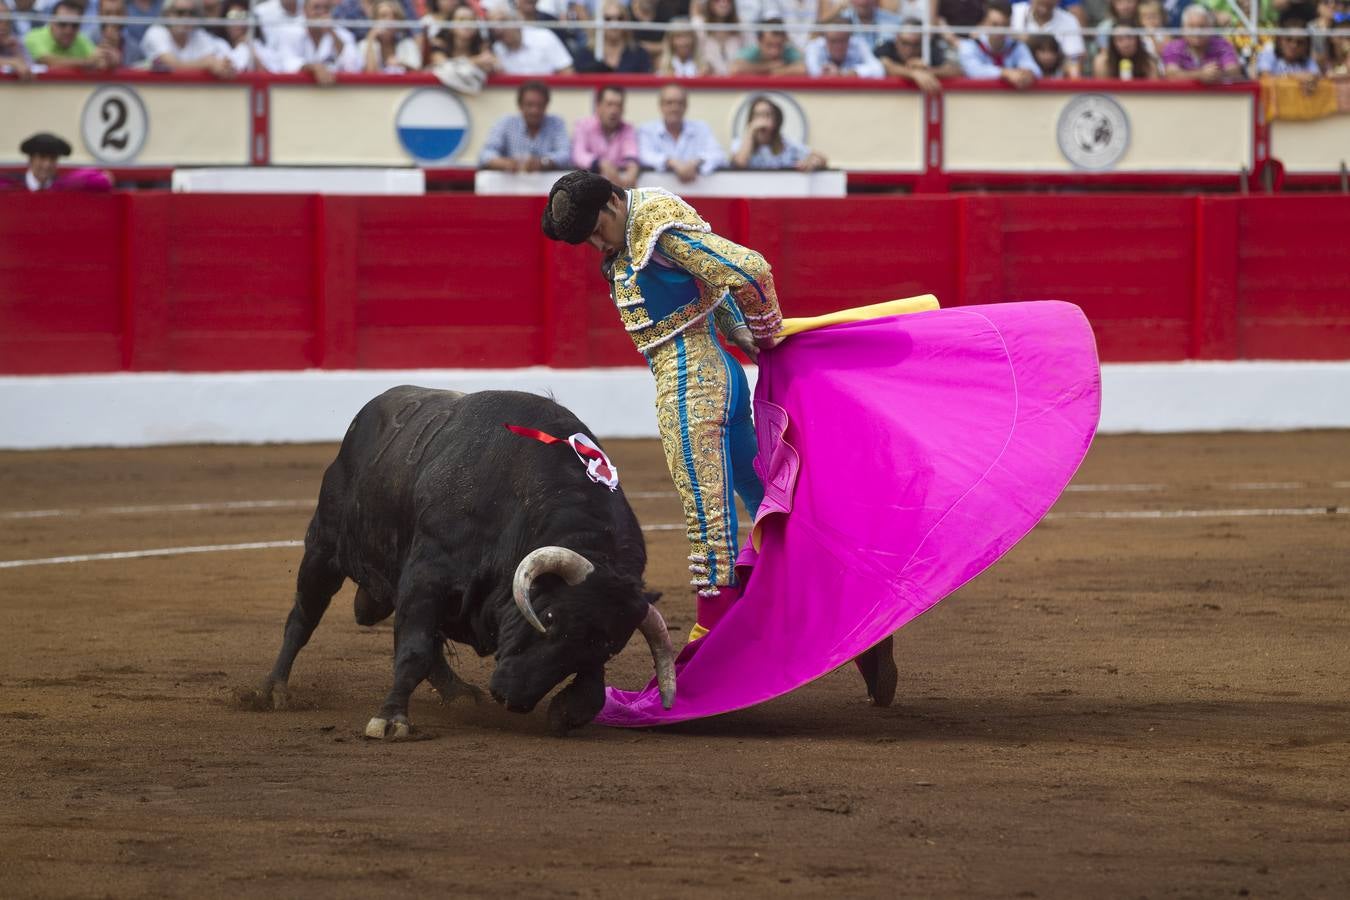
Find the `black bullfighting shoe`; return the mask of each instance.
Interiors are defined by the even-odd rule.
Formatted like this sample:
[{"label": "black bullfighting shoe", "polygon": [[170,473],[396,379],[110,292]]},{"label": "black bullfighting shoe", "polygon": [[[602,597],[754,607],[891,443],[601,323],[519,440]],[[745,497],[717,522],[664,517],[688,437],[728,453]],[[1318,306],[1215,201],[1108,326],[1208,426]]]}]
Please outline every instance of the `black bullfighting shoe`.
[{"label": "black bullfighting shoe", "polygon": [[865,681],[870,702],[876,707],[889,707],[893,702],[897,686],[898,674],[893,655],[893,636],[889,636],[853,660]]}]

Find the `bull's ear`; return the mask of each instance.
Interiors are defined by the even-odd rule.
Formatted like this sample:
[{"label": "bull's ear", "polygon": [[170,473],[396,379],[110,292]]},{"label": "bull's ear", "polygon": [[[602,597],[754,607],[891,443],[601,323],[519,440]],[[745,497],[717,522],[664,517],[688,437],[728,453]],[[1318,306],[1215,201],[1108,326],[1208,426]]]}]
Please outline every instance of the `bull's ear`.
[{"label": "bull's ear", "polygon": [[654,605],[659,601],[662,595],[661,592],[645,591],[641,593],[644,600],[648,605]]}]

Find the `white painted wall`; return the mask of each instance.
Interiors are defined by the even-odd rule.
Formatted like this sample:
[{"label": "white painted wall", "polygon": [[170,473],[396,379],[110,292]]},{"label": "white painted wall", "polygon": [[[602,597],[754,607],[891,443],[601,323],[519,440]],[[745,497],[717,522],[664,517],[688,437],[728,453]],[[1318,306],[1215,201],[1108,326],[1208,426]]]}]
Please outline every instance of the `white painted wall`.
[{"label": "white painted wall", "polygon": [[[387,388],[407,383],[469,391],[494,388],[549,393],[571,409],[601,437],[656,437],[653,379],[644,368],[569,370],[531,368],[504,370],[311,371],[214,374],[161,373],[17,377],[0,377],[0,449],[202,443],[278,443],[339,440],[361,404]],[[1102,433],[1284,430],[1350,427],[1350,362],[1276,362],[1194,363],[1104,365]]]}]

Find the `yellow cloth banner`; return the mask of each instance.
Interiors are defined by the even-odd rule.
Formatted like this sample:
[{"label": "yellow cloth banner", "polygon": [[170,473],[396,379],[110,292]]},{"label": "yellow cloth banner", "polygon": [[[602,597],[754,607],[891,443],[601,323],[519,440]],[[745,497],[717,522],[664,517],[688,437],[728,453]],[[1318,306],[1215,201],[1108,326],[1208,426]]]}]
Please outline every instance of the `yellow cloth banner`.
[{"label": "yellow cloth banner", "polygon": [[1308,80],[1291,76],[1264,76],[1260,79],[1263,104],[1267,120],[1302,121],[1317,119],[1341,113],[1350,112],[1350,78],[1321,78]]}]

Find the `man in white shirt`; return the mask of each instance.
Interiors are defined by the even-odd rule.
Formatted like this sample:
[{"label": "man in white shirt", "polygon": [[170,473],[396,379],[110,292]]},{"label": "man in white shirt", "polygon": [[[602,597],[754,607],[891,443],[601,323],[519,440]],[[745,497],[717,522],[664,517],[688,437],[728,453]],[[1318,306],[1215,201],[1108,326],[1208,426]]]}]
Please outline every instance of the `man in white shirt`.
[{"label": "man in white shirt", "polygon": [[717,142],[709,126],[704,122],[684,119],[688,104],[687,92],[680,85],[670,84],[661,89],[659,96],[661,119],[643,124],[638,128],[638,154],[640,164],[645,168],[660,172],[671,171],[684,183],[692,182],[701,174],[710,174],[727,163],[726,154]]},{"label": "man in white shirt", "polygon": [[275,33],[283,26],[304,26],[305,16],[300,0],[264,0],[264,2],[256,3],[252,12],[257,18],[265,40],[272,43]]},{"label": "man in white shirt", "polygon": [[1073,14],[1058,6],[1057,0],[1029,0],[1012,5],[1011,27],[1029,34],[1044,33],[1052,34],[1057,40],[1065,56],[1064,75],[1069,78],[1082,78],[1082,63],[1085,53],[1085,46],[1079,21]]},{"label": "man in white shirt", "polygon": [[[538,27],[498,27],[494,24],[492,31],[494,40],[492,50],[499,63],[499,72],[512,75],[544,76],[558,74],[570,74],[574,71],[572,57],[560,39],[549,29]],[[517,20],[520,15],[512,8],[494,10],[489,16],[489,22],[494,23]]]},{"label": "man in white shirt", "polygon": [[178,71],[207,71],[219,78],[233,77],[235,71],[230,61],[230,48],[227,43],[212,35],[201,27],[184,23],[187,18],[199,18],[203,15],[199,0],[170,0],[165,4],[163,12],[170,25],[154,24],[147,29],[141,41],[142,56],[157,70]]},{"label": "man in white shirt", "polygon": [[[303,27],[293,25],[283,26],[274,31],[275,40],[269,39],[272,58],[278,72],[289,73],[303,72],[311,75],[318,84],[332,84],[336,79],[336,72],[361,72],[362,62],[354,35],[342,26],[308,24]],[[335,4],[333,0],[306,0],[304,11],[307,22],[316,23],[331,19]]]}]

